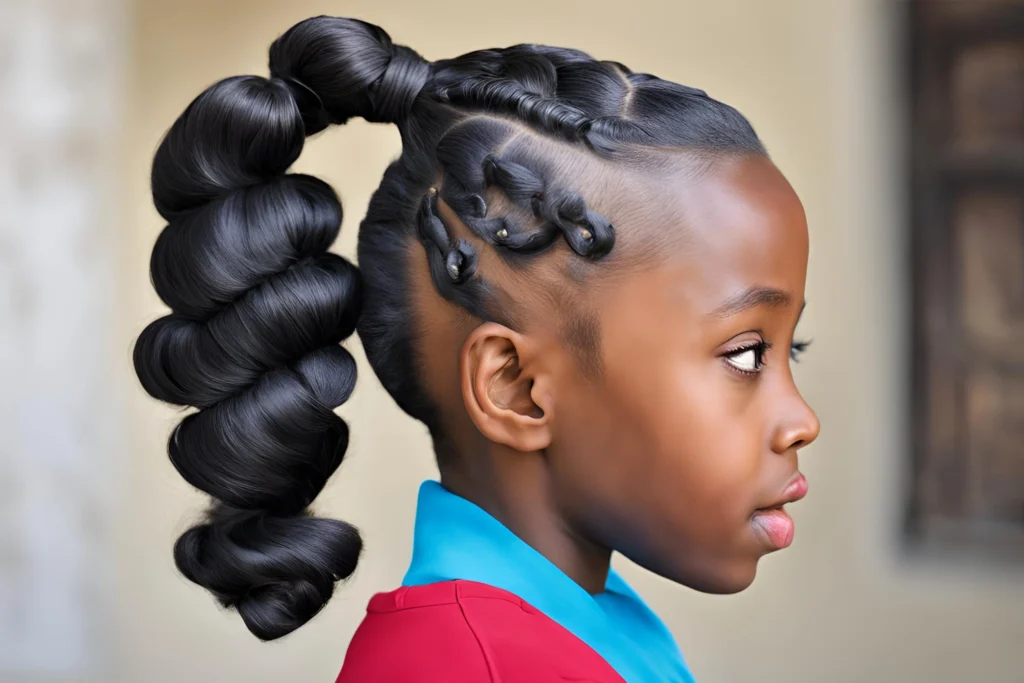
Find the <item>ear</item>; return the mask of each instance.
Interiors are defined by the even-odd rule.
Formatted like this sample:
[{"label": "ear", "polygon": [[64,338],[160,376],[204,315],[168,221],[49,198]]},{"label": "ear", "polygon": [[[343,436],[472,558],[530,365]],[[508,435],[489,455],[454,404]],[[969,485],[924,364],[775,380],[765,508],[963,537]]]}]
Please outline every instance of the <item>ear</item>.
[{"label": "ear", "polygon": [[522,452],[530,452],[545,449],[550,445],[554,402],[551,395],[551,377],[538,370],[538,364],[532,361],[536,351],[527,338],[498,323],[485,323],[474,330],[467,338],[461,354],[461,387],[467,412],[480,432],[488,439]]}]

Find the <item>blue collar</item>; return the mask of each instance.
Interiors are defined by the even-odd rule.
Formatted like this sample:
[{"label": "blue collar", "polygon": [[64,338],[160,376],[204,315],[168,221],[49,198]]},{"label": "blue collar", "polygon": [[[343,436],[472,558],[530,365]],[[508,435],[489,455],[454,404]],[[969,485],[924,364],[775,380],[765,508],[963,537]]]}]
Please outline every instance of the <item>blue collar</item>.
[{"label": "blue collar", "polygon": [[496,587],[517,595],[579,638],[606,660],[627,683],[693,683],[693,679],[671,634],[662,622],[614,569],[610,569],[604,593],[592,595],[482,508],[442,487],[438,481],[426,480],[420,486],[417,505],[412,561],[402,585],[422,585],[456,579],[475,581]]}]

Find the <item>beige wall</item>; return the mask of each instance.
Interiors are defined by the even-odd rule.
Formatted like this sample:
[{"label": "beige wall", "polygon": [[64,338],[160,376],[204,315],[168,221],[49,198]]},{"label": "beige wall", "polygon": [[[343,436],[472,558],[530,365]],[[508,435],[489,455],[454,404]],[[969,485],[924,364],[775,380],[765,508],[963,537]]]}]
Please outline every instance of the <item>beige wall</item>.
[{"label": "beige wall", "polygon": [[[927,681],[931,683],[1024,681],[1024,571],[960,564],[954,567],[901,559],[896,536],[905,452],[903,329],[907,303],[899,183],[894,93],[895,56],[880,0],[594,1],[530,0],[502,3],[456,0],[434,3],[393,0],[371,2],[140,0],[134,22],[134,70],[124,180],[122,338],[133,339],[147,322],[164,311],[147,281],[147,260],[161,224],[147,195],[148,163],[160,135],[193,96],[216,78],[241,73],[266,73],[266,49],[275,36],[299,19],[322,13],[356,16],[380,24],[397,40],[436,60],[477,48],[527,41],[570,46],[709,91],[747,114],[806,203],[812,230],[812,259],[802,332],[816,342],[797,371],[799,382],[822,419],[823,435],[802,460],[812,494],[794,510],[799,532],[793,549],[766,559],[753,588],[730,598],[700,595],[624,565],[625,573],[670,625],[700,681]],[[365,531],[366,553],[356,577],[314,621],[283,641],[261,645],[235,615],[218,612],[209,596],[177,575],[171,562],[170,545],[203,503],[171,469],[164,444],[178,413],[148,399],[133,381],[127,348],[116,378],[129,388],[129,451],[118,530],[119,603],[108,673],[95,680],[162,682],[199,681],[332,681],[370,594],[396,586],[407,564],[415,489],[434,469],[425,432],[392,404],[366,366],[354,399],[340,411],[353,422],[354,439],[348,461],[317,503],[320,510],[355,522]],[[338,251],[353,256],[357,224],[388,160],[400,153],[397,130],[358,122],[328,132],[309,145],[297,167],[331,181],[343,198],[346,216]]]}]

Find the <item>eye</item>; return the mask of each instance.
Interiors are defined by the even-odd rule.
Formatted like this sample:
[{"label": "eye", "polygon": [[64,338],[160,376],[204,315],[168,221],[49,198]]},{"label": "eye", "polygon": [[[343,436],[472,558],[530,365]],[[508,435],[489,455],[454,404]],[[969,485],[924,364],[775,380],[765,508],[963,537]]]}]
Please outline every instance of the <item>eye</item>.
[{"label": "eye", "polygon": [[759,343],[741,348],[728,353],[724,357],[727,362],[739,372],[750,375],[757,374],[763,365],[763,361],[764,355],[769,346],[767,342],[759,342]]},{"label": "eye", "polygon": [[791,346],[790,353],[790,357],[794,362],[799,362],[800,357],[810,345],[812,341],[809,340],[805,341],[794,341]]}]

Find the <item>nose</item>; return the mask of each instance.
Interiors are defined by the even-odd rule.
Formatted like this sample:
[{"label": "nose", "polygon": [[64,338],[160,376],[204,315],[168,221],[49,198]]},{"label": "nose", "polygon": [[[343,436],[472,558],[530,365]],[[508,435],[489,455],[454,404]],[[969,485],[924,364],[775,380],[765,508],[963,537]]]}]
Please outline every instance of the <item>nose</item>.
[{"label": "nose", "polygon": [[772,450],[779,454],[797,450],[812,443],[817,437],[820,431],[820,423],[815,413],[793,386],[792,391],[782,403],[778,422],[772,436]]}]

